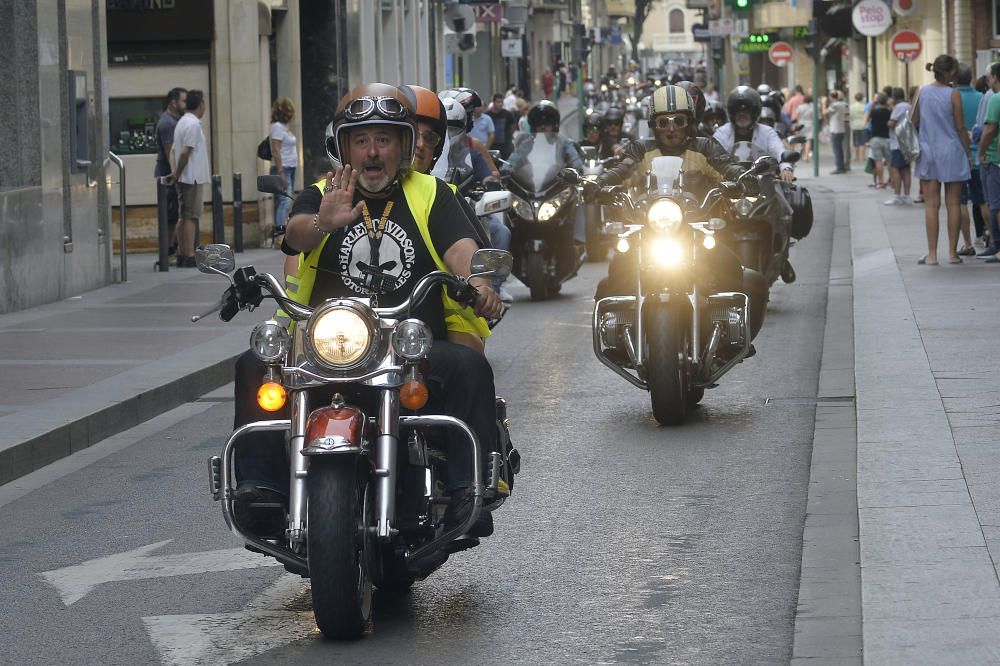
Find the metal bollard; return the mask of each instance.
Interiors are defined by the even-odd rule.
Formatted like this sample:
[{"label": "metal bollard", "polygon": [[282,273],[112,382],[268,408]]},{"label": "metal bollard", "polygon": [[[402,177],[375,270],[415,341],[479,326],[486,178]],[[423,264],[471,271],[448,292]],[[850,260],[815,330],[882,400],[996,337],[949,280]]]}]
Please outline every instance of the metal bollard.
[{"label": "metal bollard", "polygon": [[169,269],[169,244],[170,244],[168,219],[167,200],[172,185],[166,185],[162,182],[161,178],[157,178],[157,205],[158,251],[159,255],[156,269],[160,272],[167,272]]},{"label": "metal bollard", "polygon": [[241,253],[244,251],[243,232],[242,190],[241,173],[233,173],[233,241],[235,252]]},{"label": "metal bollard", "polygon": [[213,243],[225,243],[224,216],[223,210],[222,193],[221,175],[216,174],[212,176],[212,208],[213,230]]}]

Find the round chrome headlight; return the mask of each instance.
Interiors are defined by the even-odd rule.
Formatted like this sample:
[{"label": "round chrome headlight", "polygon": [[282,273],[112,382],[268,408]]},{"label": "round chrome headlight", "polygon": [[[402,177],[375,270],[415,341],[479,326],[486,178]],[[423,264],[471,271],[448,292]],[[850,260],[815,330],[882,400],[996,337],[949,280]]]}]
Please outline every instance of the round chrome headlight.
[{"label": "round chrome headlight", "polygon": [[679,205],[674,201],[667,199],[661,199],[653,204],[649,209],[647,215],[648,221],[654,230],[672,232],[679,228],[683,220],[683,213]]},{"label": "round chrome headlight", "polygon": [[341,302],[323,306],[313,315],[307,327],[307,347],[320,365],[339,370],[350,369],[363,363],[374,346],[377,333],[371,317],[366,316],[355,307],[345,305]]},{"label": "round chrome headlight", "polygon": [[277,361],[286,355],[290,346],[290,337],[286,328],[273,320],[256,324],[251,334],[250,341],[251,350],[258,359],[265,362]]},{"label": "round chrome headlight", "polygon": [[409,361],[419,360],[427,356],[433,344],[433,335],[428,326],[416,319],[407,319],[397,323],[393,329],[391,340],[394,351],[400,356]]}]

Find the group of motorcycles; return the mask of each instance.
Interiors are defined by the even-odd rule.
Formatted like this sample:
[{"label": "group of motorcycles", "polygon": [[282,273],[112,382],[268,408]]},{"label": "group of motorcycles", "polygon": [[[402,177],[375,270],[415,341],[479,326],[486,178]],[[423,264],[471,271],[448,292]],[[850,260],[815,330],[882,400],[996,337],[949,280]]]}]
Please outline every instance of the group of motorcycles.
[{"label": "group of motorcycles", "polygon": [[[419,281],[408,301],[394,308],[378,308],[371,299],[331,299],[314,308],[294,303],[277,277],[237,265],[231,248],[211,244],[196,250],[199,270],[224,277],[230,284],[215,309],[225,322],[271,298],[292,318],[290,329],[271,320],[257,325],[251,334],[250,349],[267,367],[257,402],[272,412],[290,405],[290,417],[250,423],[234,430],[220,455],[209,459],[210,491],[221,504],[226,524],[254,551],[276,558],[289,570],[310,578],[315,619],[324,636],[355,639],[370,630],[374,589],[387,596],[399,594],[440,567],[462,544],[481,512],[496,510],[510,494],[521,458],[511,441],[504,399],[495,400],[499,450],[484,456],[477,435],[466,423],[445,415],[405,415],[402,410],[418,411],[428,401],[422,366],[434,341],[427,326],[407,314],[440,284],[460,303],[472,303],[477,296],[466,280],[436,270]],[[529,289],[533,300],[551,298],[579,269],[587,255],[604,260],[613,246],[617,257],[629,256],[626,292],[597,297],[592,319],[593,350],[600,361],[631,384],[649,391],[655,419],[663,425],[678,425],[728,370],[753,355],[750,294],[738,289],[719,289],[719,247],[731,248],[745,267],[761,272],[769,285],[779,278],[795,280],[787,257],[792,238],[805,237],[812,223],[806,190],[777,178],[778,161],[768,156],[744,160],[745,172],[736,182],[723,182],[698,200],[686,191],[680,157],[656,157],[642,186],[599,186],[597,179],[610,162],[585,149],[582,173],[567,166],[557,134],[537,133],[523,138],[518,161],[507,165],[503,190],[459,187],[481,217],[504,212],[512,234],[510,251],[483,249],[472,256],[471,276],[503,279],[513,272]],[[280,507],[288,527],[281,538],[262,534],[238,520],[234,507],[235,455],[249,434],[271,431],[284,432],[290,487],[287,507]],[[449,527],[444,519],[449,500],[441,480],[447,452],[441,443],[443,430],[457,431],[472,454],[473,507],[463,524]],[[583,206],[589,236],[585,246],[573,241],[578,208]],[[277,195],[282,189],[277,176],[260,176],[257,189]],[[797,154],[789,151],[782,161],[795,162]]]}]

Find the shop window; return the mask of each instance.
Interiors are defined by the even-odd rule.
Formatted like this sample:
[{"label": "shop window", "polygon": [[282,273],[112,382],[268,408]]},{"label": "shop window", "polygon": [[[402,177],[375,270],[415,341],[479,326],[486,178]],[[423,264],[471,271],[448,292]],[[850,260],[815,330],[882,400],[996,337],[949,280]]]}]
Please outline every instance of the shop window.
[{"label": "shop window", "polygon": [[109,99],[110,149],[118,155],[156,154],[157,148],[155,128],[163,109],[163,97]]},{"label": "shop window", "polygon": [[685,33],[685,16],[683,10],[674,8],[669,13],[669,32],[673,34],[681,33]]}]

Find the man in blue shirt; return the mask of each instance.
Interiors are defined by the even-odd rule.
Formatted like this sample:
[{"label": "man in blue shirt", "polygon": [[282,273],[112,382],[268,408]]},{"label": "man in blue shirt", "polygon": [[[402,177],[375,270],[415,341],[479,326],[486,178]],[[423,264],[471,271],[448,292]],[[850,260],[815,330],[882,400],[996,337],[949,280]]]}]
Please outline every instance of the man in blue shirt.
[{"label": "man in blue shirt", "polygon": [[473,122],[469,135],[479,140],[485,145],[487,149],[491,148],[495,134],[495,128],[493,120],[490,116],[484,113],[485,109],[483,106],[478,106],[473,109]]}]

